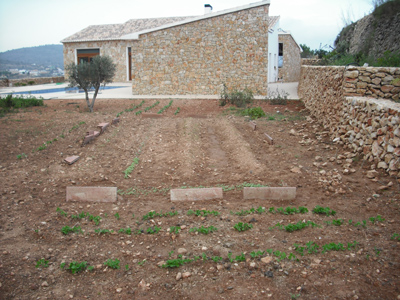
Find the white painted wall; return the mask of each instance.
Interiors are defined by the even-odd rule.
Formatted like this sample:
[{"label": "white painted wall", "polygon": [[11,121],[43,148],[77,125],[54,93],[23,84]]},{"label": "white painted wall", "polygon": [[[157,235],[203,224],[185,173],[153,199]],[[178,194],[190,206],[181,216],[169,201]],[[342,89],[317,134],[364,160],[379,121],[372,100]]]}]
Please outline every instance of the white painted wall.
[{"label": "white painted wall", "polygon": [[277,82],[278,78],[278,55],[279,45],[278,36],[279,20],[278,20],[273,28],[269,28],[268,37],[268,58],[272,58],[268,60],[268,82]]}]

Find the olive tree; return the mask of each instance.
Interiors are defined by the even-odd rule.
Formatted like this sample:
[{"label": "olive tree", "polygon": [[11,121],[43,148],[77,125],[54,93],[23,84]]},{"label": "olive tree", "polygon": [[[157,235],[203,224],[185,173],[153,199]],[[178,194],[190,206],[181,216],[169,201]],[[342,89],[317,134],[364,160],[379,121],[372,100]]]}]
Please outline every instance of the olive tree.
[{"label": "olive tree", "polygon": [[[94,104],[101,84],[111,83],[116,71],[116,65],[109,56],[96,56],[89,62],[83,62],[77,65],[73,63],[66,66],[66,70],[69,82],[70,82],[69,86],[72,87],[78,86],[80,88],[84,90],[86,98],[87,105],[90,112],[94,112],[93,111]],[[94,94],[92,99],[90,103],[89,96],[89,90],[94,87]]]}]

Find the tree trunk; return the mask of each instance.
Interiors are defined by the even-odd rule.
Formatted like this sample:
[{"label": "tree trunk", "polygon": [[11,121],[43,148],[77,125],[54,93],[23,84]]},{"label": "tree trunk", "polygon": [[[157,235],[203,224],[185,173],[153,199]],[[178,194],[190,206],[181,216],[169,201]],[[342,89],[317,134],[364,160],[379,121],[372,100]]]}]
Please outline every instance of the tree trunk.
[{"label": "tree trunk", "polygon": [[93,104],[91,107],[89,99],[88,90],[86,89],[84,89],[85,92],[86,102],[90,112],[93,112]]},{"label": "tree trunk", "polygon": [[92,101],[91,105],[92,109],[93,109],[95,102],[100,86],[100,84],[96,84],[95,86],[95,90]]}]

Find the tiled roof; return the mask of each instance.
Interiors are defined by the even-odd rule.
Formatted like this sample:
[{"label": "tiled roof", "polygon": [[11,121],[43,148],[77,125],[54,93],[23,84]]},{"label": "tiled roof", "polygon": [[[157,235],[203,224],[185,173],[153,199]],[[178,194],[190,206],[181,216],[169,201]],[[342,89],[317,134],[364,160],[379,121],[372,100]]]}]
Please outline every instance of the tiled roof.
[{"label": "tiled roof", "polygon": [[[110,40],[129,39],[134,38],[135,34],[153,30],[154,29],[162,29],[168,27],[198,20],[203,18],[212,17],[216,15],[233,12],[237,10],[244,9],[252,6],[269,4],[269,1],[263,1],[245,6],[209,14],[207,15],[195,17],[192,16],[184,17],[154,18],[148,19],[132,19],[124,23],[120,24],[96,25],[92,25],[62,40],[61,43],[70,42],[99,41]],[[269,16],[269,28],[272,28],[278,21],[280,17],[278,16]]]},{"label": "tiled roof", "polygon": [[160,18],[138,19],[132,19],[124,23],[120,24],[92,25],[62,40],[61,42],[95,41],[108,40],[114,40],[118,39],[122,36],[127,34],[153,28],[159,27],[166,24],[173,23],[194,17],[169,17],[167,18]]},{"label": "tiled roof", "polygon": [[276,25],[280,18],[280,16],[269,16],[268,23],[269,23],[268,25],[269,29],[271,29]]}]

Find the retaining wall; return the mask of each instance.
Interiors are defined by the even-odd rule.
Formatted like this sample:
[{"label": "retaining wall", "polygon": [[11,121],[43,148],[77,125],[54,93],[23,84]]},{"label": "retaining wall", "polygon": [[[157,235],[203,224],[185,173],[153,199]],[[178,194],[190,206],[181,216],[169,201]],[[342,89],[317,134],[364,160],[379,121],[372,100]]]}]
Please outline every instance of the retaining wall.
[{"label": "retaining wall", "polygon": [[313,116],[317,118],[330,133],[332,139],[339,138],[339,142],[354,153],[362,154],[364,158],[374,164],[373,167],[384,169],[392,175],[396,175],[400,169],[400,104],[392,100],[399,100],[400,68],[381,68],[318,66],[302,66],[298,93]]}]

